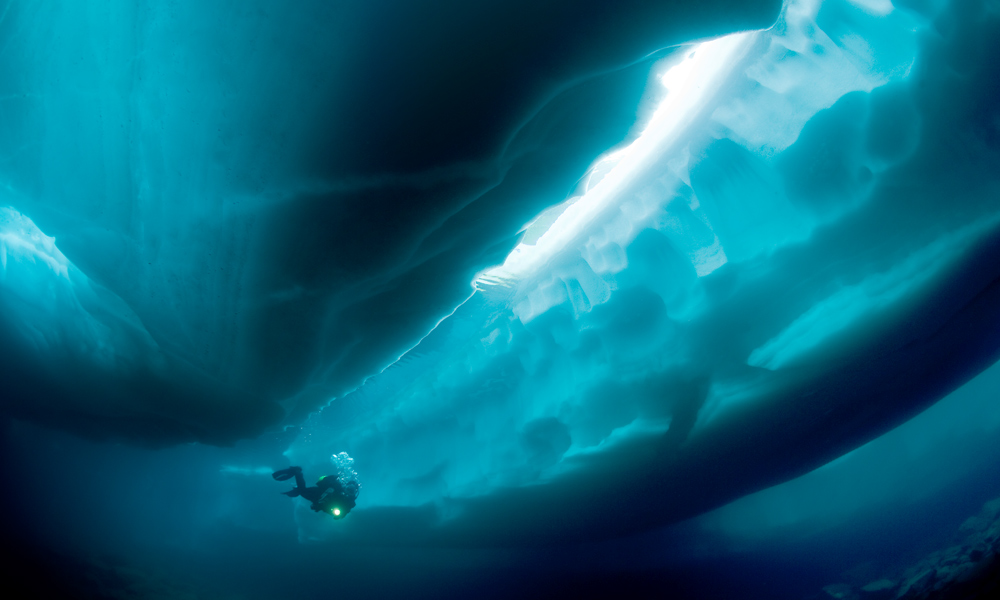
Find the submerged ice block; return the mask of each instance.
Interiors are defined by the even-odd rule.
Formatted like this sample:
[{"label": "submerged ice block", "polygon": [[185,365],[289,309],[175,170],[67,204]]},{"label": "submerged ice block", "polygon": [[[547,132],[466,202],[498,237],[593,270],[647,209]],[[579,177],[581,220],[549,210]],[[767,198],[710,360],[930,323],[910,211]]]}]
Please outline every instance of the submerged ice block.
[{"label": "submerged ice block", "polygon": [[[236,6],[187,0],[169,3],[108,1],[44,4],[15,0],[6,4],[0,17],[0,203],[33,222],[95,289],[105,290],[142,339],[139,350],[92,331],[84,313],[62,312],[42,329],[64,326],[112,345],[101,350],[122,364],[92,369],[92,355],[73,345],[72,335],[36,354],[16,352],[5,402],[10,413],[91,435],[159,445],[195,441],[224,444],[280,426],[300,423],[310,412],[359,386],[412,347],[471,293],[475,274],[501,261],[516,243],[523,223],[562,198],[551,193],[572,183],[598,152],[627,135],[648,74],[646,54],[695,35],[712,35],[771,22],[779,1],[710,0],[690,5],[635,2],[595,6],[586,11],[564,0],[540,9],[530,2],[352,2],[249,0]],[[161,372],[135,366],[151,355],[167,361]],[[13,311],[0,326],[26,331]],[[11,300],[40,290],[6,288]],[[559,94],[568,82],[582,82],[570,95]],[[52,410],[38,409],[41,396]]]},{"label": "submerged ice block", "polygon": [[[401,524],[392,535],[410,540],[513,544],[576,541],[628,534],[671,523],[818,467],[910,418],[1000,358],[1000,210],[997,146],[982,128],[982,113],[1000,114],[988,92],[998,50],[992,39],[999,17],[989,10],[970,17],[959,8],[894,6],[834,1],[788,2],[774,27],[683,46],[654,67],[642,130],[596,161],[564,203],[539,217],[503,264],[480,275],[477,293],[395,365],[311,418],[289,455],[304,463],[334,447],[347,447],[364,469],[372,523],[358,513],[356,536],[378,535],[377,515]],[[313,522],[299,522],[309,538],[338,535]],[[974,54],[954,55],[969,35],[983,41]]]},{"label": "submerged ice block", "polygon": [[[417,10],[385,24],[361,7],[261,1],[230,12],[188,0],[169,5],[13,3],[0,22],[3,115],[0,220],[0,366],[4,413],[98,437],[159,445],[191,441],[226,444],[287,424],[306,424],[288,456],[308,469],[323,469],[332,452],[347,449],[365,475],[365,503],[337,530],[297,513],[304,540],[334,535],[383,543],[559,543],[628,534],[672,522],[807,471],[873,438],[926,407],[997,358],[1000,194],[996,92],[999,19],[992,3],[789,0],[768,29],[751,2],[650,3],[663,22],[638,19],[636,4],[619,3],[632,30],[589,21],[560,4],[554,14],[583,19],[588,28],[510,18],[525,36],[483,37],[463,25],[492,21],[489,11],[442,25]],[[510,50],[499,59],[482,49],[501,42]],[[681,27],[701,14],[711,26]]]}]

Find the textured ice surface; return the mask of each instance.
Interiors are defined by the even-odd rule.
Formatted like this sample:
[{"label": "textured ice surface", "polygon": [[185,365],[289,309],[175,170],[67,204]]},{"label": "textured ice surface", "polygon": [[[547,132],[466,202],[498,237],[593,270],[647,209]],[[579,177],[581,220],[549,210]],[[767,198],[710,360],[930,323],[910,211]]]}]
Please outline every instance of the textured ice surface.
[{"label": "textured ice surface", "polygon": [[[937,26],[952,9],[878,7],[834,1],[788,3],[775,27],[684,46],[654,65],[644,113],[633,136],[595,162],[563,205],[539,217],[503,265],[481,274],[477,292],[400,362],[311,418],[289,454],[298,463],[346,446],[367,475],[366,499],[372,520],[356,519],[357,535],[379,537],[382,519],[406,524],[390,530],[397,537],[523,541],[612,535],[670,522],[812,469],[905,420],[996,360],[998,217],[995,137],[980,125],[993,72],[984,36],[980,55],[963,55],[962,73],[934,67],[964,35],[985,35],[997,22],[994,14],[944,36]],[[323,535],[319,521],[301,524],[317,538]],[[971,97],[982,97],[981,109],[967,106]]]},{"label": "textured ice surface", "polygon": [[[559,0],[540,8],[529,2],[348,2],[259,0],[210,6],[201,1],[42,4],[11,0],[0,11],[0,204],[29,220],[88,281],[117,298],[152,341],[151,349],[109,348],[104,352],[141,363],[156,354],[166,362],[157,374],[134,367],[93,369],[92,357],[69,340],[33,357],[19,351],[0,367],[9,385],[3,401],[9,412],[91,435],[155,444],[195,441],[226,444],[282,422],[297,423],[310,411],[354,388],[401,356],[470,294],[475,273],[504,260],[524,223],[561,198],[595,155],[627,134],[649,72],[645,55],[686,39],[768,24],[780,3],[715,0],[687,6],[633,0],[581,11],[577,3]],[[25,329],[17,312],[0,316],[3,348],[19,348]],[[83,330],[87,316],[64,311],[41,327]],[[575,88],[554,107],[545,101],[569,86]],[[84,293],[62,282],[68,295]]]},{"label": "textured ice surface", "polygon": [[402,3],[388,19],[359,4],[255,2],[224,12],[199,3],[10,3],[0,20],[2,131],[0,372],[4,413],[98,437],[154,444],[196,441],[223,444],[284,424],[306,424],[287,455],[310,472],[325,471],[330,454],[346,448],[366,478],[363,503],[345,523],[297,513],[302,539],[341,537],[381,542],[534,543],[621,535],[676,521],[808,471],[857,447],[930,405],[997,359],[1000,194],[998,16],[995,4],[974,2],[788,1],[774,25],[775,4],[720,1],[687,4],[623,2],[581,18],[567,1],[527,17],[519,3]]}]

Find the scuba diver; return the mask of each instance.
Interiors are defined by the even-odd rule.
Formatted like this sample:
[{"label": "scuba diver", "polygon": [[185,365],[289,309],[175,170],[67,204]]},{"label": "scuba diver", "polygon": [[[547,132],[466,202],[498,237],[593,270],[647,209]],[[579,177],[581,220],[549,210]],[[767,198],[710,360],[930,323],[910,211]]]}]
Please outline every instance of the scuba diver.
[{"label": "scuba diver", "polygon": [[340,481],[340,477],[333,475],[320,477],[315,486],[306,487],[301,467],[293,466],[274,472],[272,476],[276,481],[285,481],[295,477],[296,487],[286,492],[280,492],[290,497],[302,497],[311,502],[311,507],[314,511],[328,513],[338,520],[344,518],[356,505],[356,498],[360,487],[355,480],[351,479],[345,485]]}]

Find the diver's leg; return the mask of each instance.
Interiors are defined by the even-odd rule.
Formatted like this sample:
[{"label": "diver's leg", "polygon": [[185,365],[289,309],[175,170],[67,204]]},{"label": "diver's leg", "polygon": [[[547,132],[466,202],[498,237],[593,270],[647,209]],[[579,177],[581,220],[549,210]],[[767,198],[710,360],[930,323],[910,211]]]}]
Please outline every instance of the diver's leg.
[{"label": "diver's leg", "polygon": [[296,475],[301,478],[301,467],[293,466],[273,472],[272,476],[275,480],[282,481],[286,481]]},{"label": "diver's leg", "polygon": [[295,479],[296,487],[287,492],[283,492],[283,494],[293,497],[299,496],[306,487],[301,467],[295,466],[291,467],[274,472],[272,476],[276,480],[281,481],[285,481],[294,477]]}]

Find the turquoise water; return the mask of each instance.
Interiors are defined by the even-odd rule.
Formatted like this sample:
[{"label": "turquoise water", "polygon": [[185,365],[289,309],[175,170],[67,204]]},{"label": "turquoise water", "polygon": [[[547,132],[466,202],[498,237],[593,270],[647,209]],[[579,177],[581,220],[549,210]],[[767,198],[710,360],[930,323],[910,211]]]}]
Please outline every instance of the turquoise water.
[{"label": "turquoise water", "polygon": [[[1000,12],[995,2],[843,0],[576,3],[460,2],[97,2],[49,5],[11,0],[0,11],[0,406],[8,520],[4,536],[15,573],[54,594],[75,597],[585,597],[798,598],[915,596],[921,585],[958,598],[993,572],[993,533],[1000,426],[1000,111],[997,100]],[[291,465],[302,466],[307,486],[327,475],[359,492],[356,507],[334,520],[270,475]]]}]

